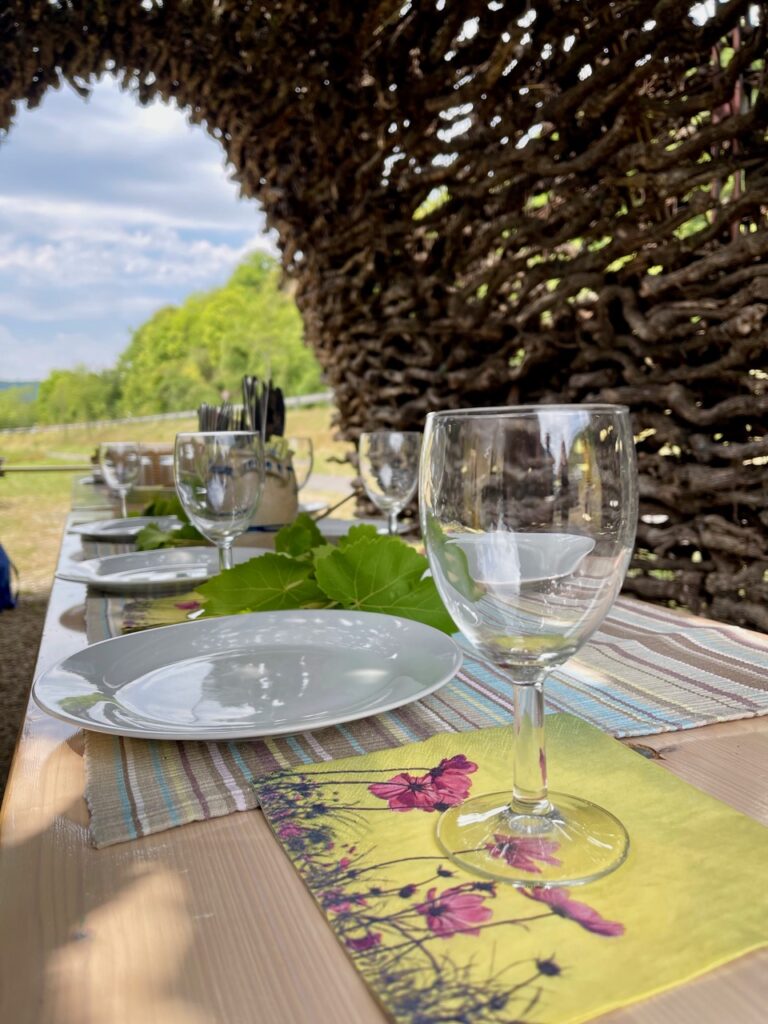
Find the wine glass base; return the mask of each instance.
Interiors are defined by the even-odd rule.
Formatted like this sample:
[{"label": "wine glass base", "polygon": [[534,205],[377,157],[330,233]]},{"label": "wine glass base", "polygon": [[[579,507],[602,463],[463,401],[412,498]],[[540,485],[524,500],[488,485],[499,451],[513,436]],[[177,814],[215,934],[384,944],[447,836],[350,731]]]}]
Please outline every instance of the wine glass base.
[{"label": "wine glass base", "polygon": [[549,793],[549,809],[542,814],[518,813],[510,806],[510,793],[494,793],[473,798],[443,812],[437,823],[437,840],[451,860],[473,874],[520,886],[537,887],[574,886],[596,880],[619,867],[627,857],[630,838],[621,822],[606,810],[584,799],[560,793]]}]

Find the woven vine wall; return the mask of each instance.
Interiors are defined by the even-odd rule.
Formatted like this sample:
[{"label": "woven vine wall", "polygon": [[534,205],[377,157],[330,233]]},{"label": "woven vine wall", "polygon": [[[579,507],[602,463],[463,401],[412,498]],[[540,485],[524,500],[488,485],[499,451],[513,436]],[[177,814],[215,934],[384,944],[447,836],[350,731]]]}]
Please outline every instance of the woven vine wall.
[{"label": "woven vine wall", "polygon": [[628,591],[768,631],[768,95],[765,4],[736,0],[711,5],[708,19],[677,0],[544,0],[540,2],[285,0],[263,4],[240,0],[11,0],[0,7],[0,129],[10,129],[18,101],[38,103],[47,89],[68,82],[84,95],[98,76],[114,72],[141,102],[172,98],[221,142],[245,195],[258,198],[277,233],[306,327],[337,396],[340,431],[349,440],[373,426],[419,428],[429,408],[562,400],[626,402],[632,409],[638,438],[643,515]]}]

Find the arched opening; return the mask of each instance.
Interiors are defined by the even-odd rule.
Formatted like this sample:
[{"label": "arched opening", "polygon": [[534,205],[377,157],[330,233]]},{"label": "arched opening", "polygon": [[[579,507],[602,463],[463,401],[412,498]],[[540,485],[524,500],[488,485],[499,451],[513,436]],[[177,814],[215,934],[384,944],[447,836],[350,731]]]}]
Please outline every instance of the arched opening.
[{"label": "arched opening", "polygon": [[257,203],[238,200],[237,186],[228,179],[220,146],[197,126],[190,126],[180,111],[158,100],[144,107],[106,75],[93,89],[87,102],[67,87],[46,94],[38,110],[21,110],[0,154],[3,181],[0,211],[4,255],[0,269],[0,314],[4,326],[5,374],[20,379],[32,366],[38,379],[50,371],[81,363],[99,371],[113,366],[135,330],[161,306],[181,303],[191,292],[204,291],[223,283],[247,253],[260,250],[278,255],[274,239],[265,234],[264,216]]},{"label": "arched opening", "polygon": [[274,10],[231,2],[169,7],[149,0],[144,5],[36,5],[34,22],[25,4],[11,7],[0,48],[0,122],[9,124],[17,98],[37,99],[62,77],[82,86],[111,63],[135,83],[140,98],[173,97],[221,141],[246,195],[259,198],[278,236],[285,272],[293,277],[308,339],[323,362],[336,393],[342,429],[349,438],[376,424],[417,426],[431,407],[550,399],[624,401],[635,414],[644,505],[639,544],[645,553],[627,587],[638,593],[766,629],[768,546],[765,509],[766,402],[762,360],[768,317],[767,292],[765,10],[749,1],[676,9],[662,25],[650,0],[578,5],[561,0],[523,13],[503,3],[416,7],[400,2],[363,7],[291,3]]}]

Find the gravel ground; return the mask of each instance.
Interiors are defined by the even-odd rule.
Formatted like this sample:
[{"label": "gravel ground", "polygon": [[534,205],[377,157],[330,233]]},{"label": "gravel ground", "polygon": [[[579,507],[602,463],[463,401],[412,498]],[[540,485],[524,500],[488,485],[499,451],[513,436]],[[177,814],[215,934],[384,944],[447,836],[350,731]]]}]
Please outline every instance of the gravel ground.
[{"label": "gravel ground", "polygon": [[0,613],[0,799],[4,790],[6,779],[28,698],[39,646],[48,598],[48,593],[22,594],[16,607]]}]

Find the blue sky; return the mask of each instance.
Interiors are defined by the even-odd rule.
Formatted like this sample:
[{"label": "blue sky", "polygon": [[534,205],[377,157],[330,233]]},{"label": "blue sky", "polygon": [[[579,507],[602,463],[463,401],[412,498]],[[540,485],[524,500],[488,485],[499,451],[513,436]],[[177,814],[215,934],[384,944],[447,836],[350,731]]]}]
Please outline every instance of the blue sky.
[{"label": "blue sky", "polygon": [[180,303],[188,294],[223,284],[245,254],[258,248],[276,252],[273,240],[264,233],[264,219],[257,203],[239,200],[236,185],[229,180],[221,148],[200,126],[190,126],[180,110],[158,103],[144,109],[109,78],[98,84],[87,102],[67,87],[47,94],[38,109],[21,109],[8,136],[0,144],[0,380],[42,380],[53,368],[68,369],[80,364],[99,370],[113,365],[133,332],[160,306]]}]

